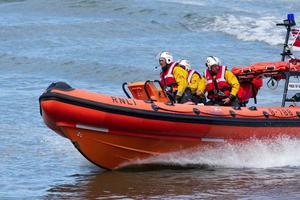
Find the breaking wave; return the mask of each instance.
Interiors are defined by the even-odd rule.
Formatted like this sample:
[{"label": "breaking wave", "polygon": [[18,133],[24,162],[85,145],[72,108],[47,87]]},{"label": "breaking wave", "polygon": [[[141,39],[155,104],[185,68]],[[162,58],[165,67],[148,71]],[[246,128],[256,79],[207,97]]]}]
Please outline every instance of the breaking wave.
[{"label": "breaking wave", "polygon": [[235,37],[240,40],[247,41],[256,41],[263,42],[267,43],[271,45],[277,45],[281,44],[284,40],[284,29],[276,28],[276,23],[280,23],[282,21],[280,18],[273,16],[254,17],[242,16],[238,16],[231,14],[226,14],[218,16],[210,17],[204,17],[196,16],[193,14],[189,14],[184,17],[183,25],[184,24],[186,28],[192,31],[209,31],[222,32]]}]

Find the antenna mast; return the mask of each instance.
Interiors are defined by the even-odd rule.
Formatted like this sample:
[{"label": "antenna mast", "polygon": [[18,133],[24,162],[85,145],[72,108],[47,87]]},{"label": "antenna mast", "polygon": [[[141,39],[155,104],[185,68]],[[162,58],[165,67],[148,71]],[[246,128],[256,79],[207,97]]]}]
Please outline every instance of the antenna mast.
[{"label": "antenna mast", "polygon": [[292,27],[296,25],[294,17],[294,14],[288,14],[286,20],[283,20],[283,23],[279,23],[275,25],[280,26],[285,26],[287,30],[284,44],[282,54],[281,52],[282,57],[281,61],[284,61],[286,56],[291,56],[292,54],[292,53],[289,48],[288,45],[289,38],[290,34],[291,28]]}]

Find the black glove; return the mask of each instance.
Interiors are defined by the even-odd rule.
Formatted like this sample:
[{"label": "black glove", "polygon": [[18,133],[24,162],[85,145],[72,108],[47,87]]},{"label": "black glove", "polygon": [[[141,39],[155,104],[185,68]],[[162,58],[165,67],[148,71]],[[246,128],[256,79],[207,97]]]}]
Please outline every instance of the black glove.
[{"label": "black glove", "polygon": [[176,103],[180,103],[182,98],[182,96],[180,96],[176,95],[175,97],[175,101]]},{"label": "black glove", "polygon": [[230,94],[228,98],[229,98],[232,103],[236,98],[236,96],[235,96],[231,94]]}]

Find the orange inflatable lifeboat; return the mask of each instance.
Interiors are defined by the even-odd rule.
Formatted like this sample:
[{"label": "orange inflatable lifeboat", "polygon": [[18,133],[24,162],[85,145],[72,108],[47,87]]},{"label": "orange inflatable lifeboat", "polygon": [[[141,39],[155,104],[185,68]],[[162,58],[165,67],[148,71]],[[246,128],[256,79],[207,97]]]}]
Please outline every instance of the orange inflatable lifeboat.
[{"label": "orange inflatable lifeboat", "polygon": [[227,143],[246,141],[251,138],[261,139],[278,137],[283,134],[291,137],[300,138],[300,107],[296,106],[290,107],[263,107],[259,108],[253,107],[248,108],[244,107],[237,110],[230,107],[174,104],[166,102],[167,98],[162,90],[157,90],[152,81],[147,84],[141,82],[127,85],[135,98],[128,98],[105,95],[73,88],[65,83],[60,82],[51,84],[48,88],[39,98],[41,114],[47,126],[59,134],[71,140],[75,147],[89,160],[100,167],[108,169],[115,169],[130,164],[134,161],[166,153],[179,151],[187,149],[205,147],[209,145],[219,145]]}]

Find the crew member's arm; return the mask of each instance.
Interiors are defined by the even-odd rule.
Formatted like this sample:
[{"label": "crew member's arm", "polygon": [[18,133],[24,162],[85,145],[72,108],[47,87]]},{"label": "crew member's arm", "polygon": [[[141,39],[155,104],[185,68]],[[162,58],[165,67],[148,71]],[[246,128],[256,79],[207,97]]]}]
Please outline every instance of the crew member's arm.
[{"label": "crew member's arm", "polygon": [[231,88],[231,92],[230,94],[234,96],[236,96],[238,92],[240,85],[237,78],[236,77],[231,71],[227,70],[226,70],[225,74],[225,78],[229,85],[231,85],[232,89]]},{"label": "crew member's arm", "polygon": [[203,96],[203,98],[205,93],[206,87],[206,80],[203,76],[199,81],[198,86],[196,93],[198,96]]},{"label": "crew member's arm", "polygon": [[190,85],[188,82],[188,86],[191,90],[192,94],[196,94],[195,93],[197,90],[199,83],[200,79],[201,80],[200,76],[196,73],[195,72],[192,76]]},{"label": "crew member's arm", "polygon": [[177,94],[175,95],[179,96],[182,96],[188,84],[187,81],[188,72],[186,70],[179,66],[176,66],[173,71],[174,77],[178,85]]},{"label": "crew member's arm", "polygon": [[225,78],[228,83],[232,88],[230,94],[230,96],[224,99],[223,100],[224,104],[227,104],[231,102],[235,99],[240,86],[240,85],[236,77],[231,71],[227,70],[226,70],[225,74]]}]

